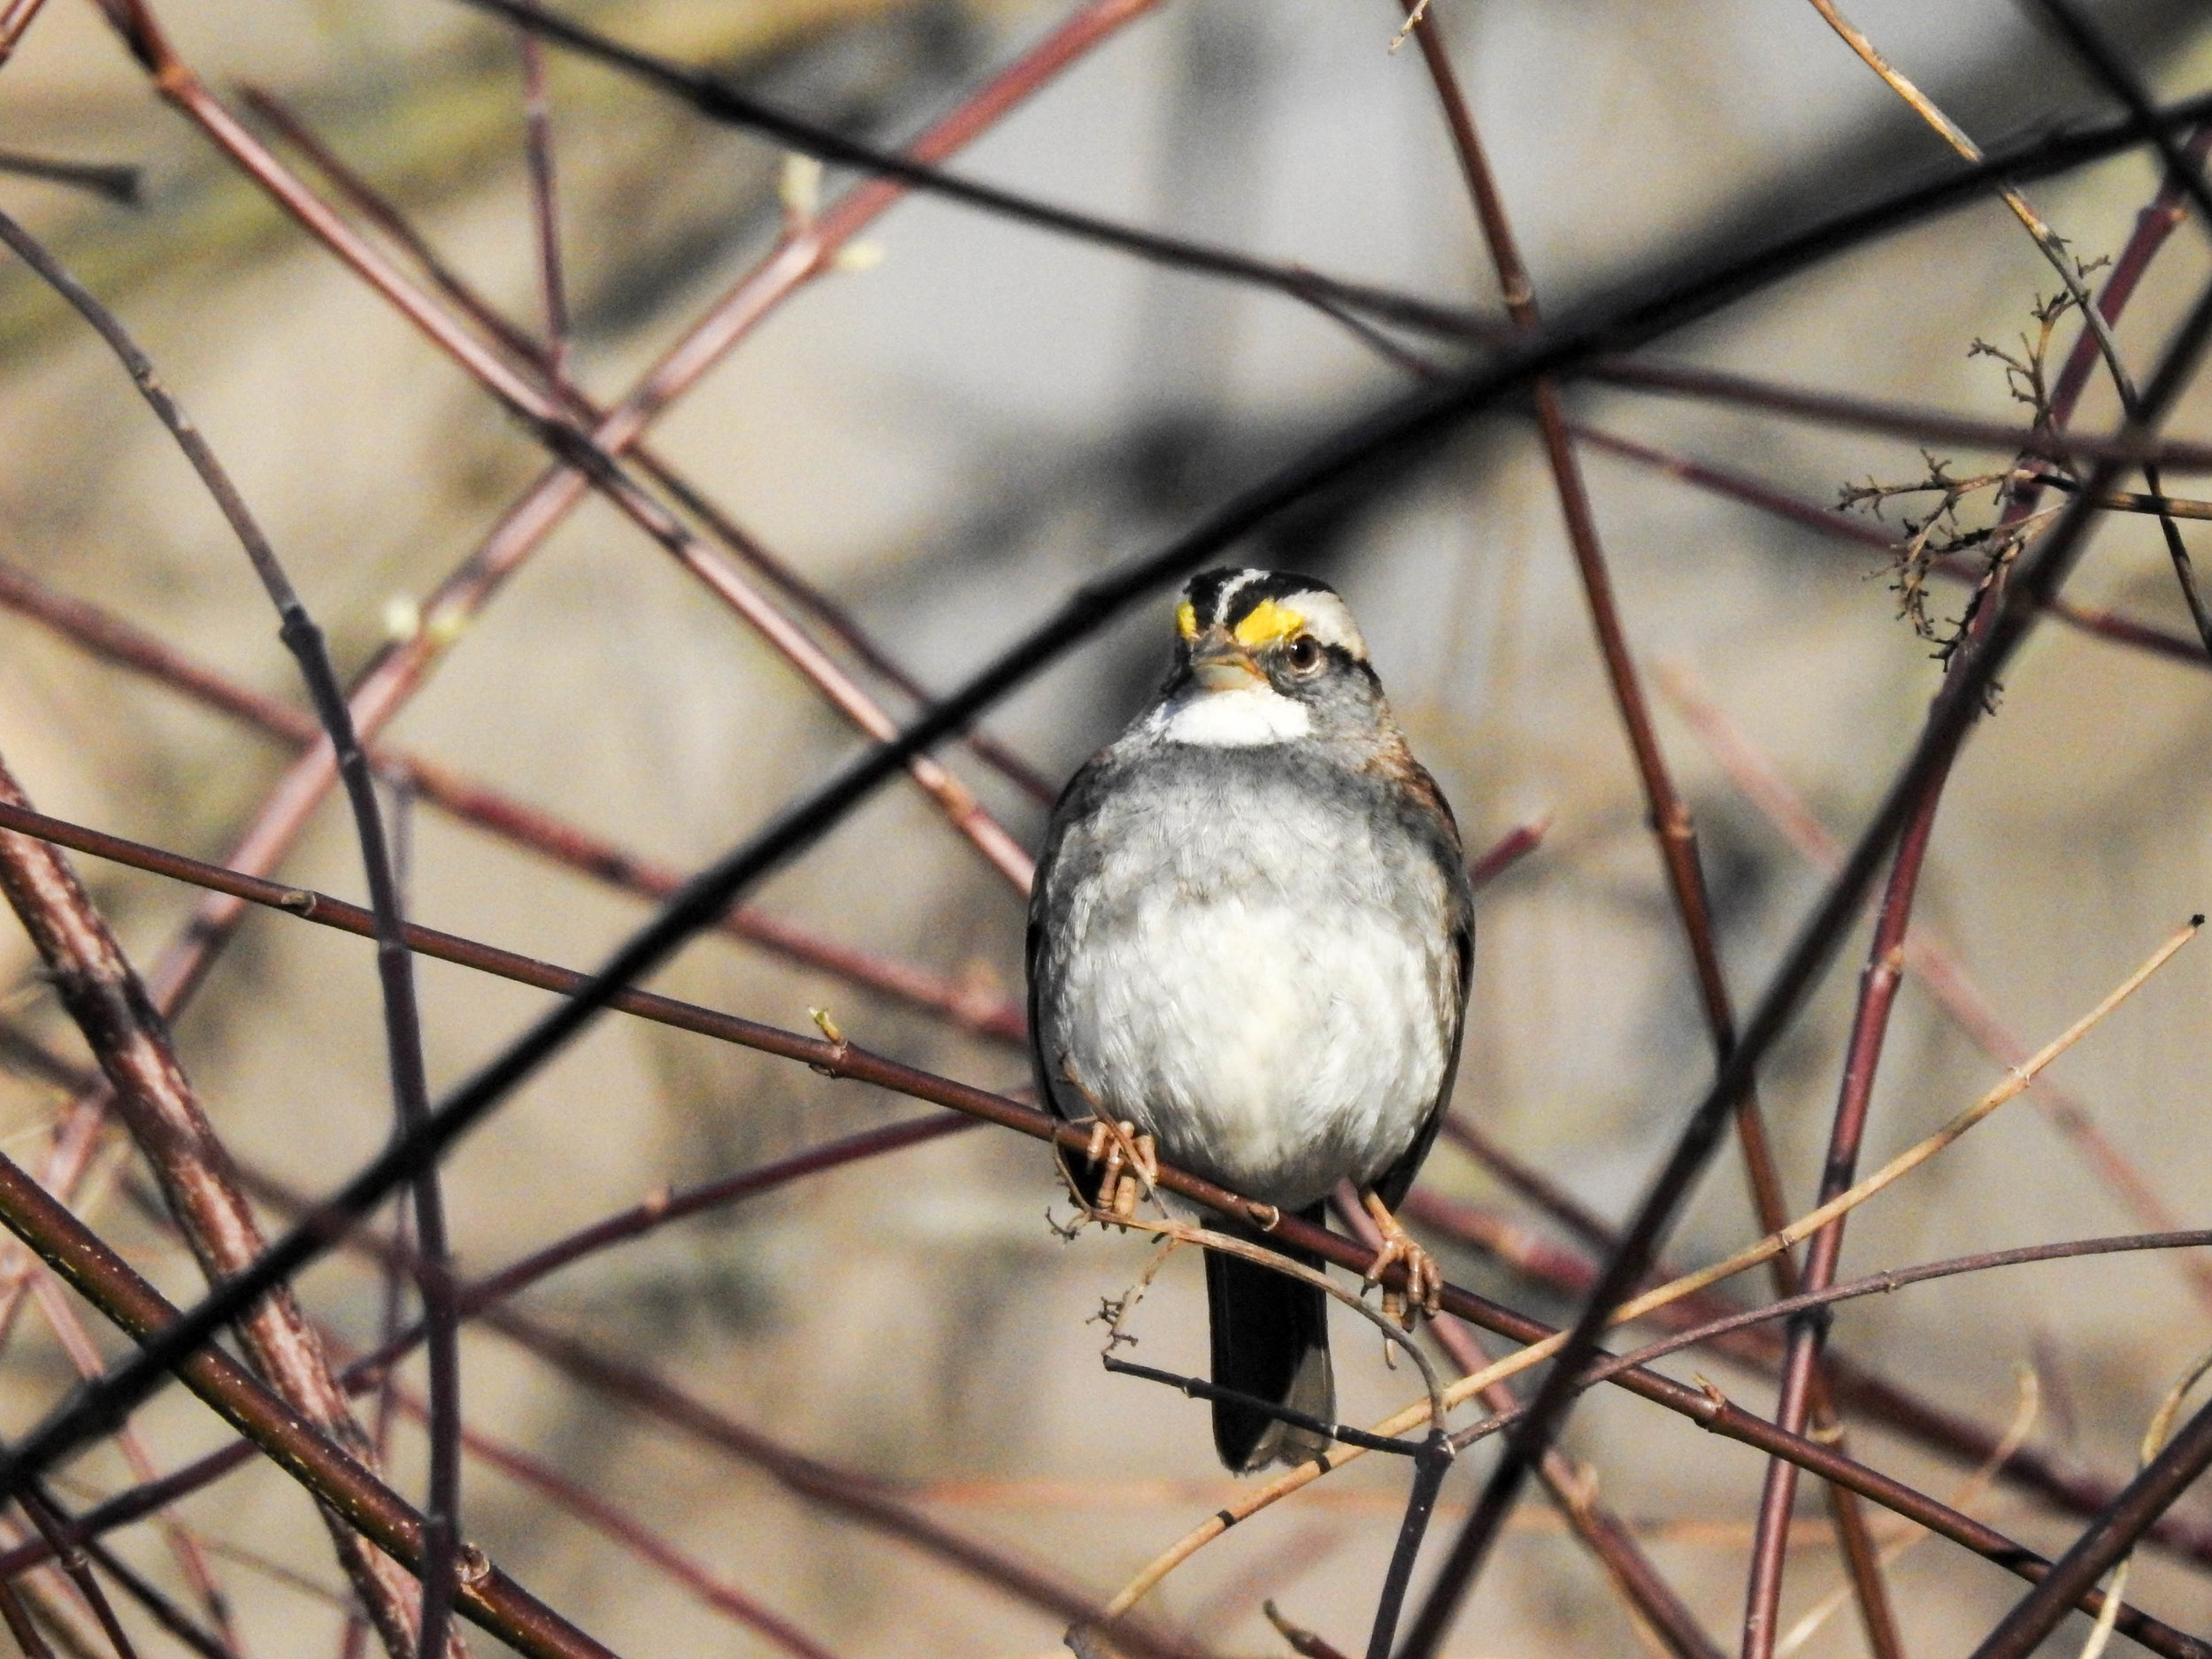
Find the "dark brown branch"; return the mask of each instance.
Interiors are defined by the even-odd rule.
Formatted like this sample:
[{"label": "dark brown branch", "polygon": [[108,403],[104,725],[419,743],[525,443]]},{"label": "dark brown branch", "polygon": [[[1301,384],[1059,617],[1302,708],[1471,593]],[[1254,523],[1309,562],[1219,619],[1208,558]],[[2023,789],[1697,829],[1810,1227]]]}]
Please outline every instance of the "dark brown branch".
[{"label": "dark brown branch", "polygon": [[[162,1182],[165,1194],[211,1284],[245,1266],[263,1250],[263,1238],[220,1145],[138,978],[67,864],[50,844],[0,832],[0,885],[39,951],[58,992],[99,1063],[125,1123]],[[290,1294],[280,1290],[263,1300],[240,1321],[242,1333],[257,1365],[286,1398],[357,1455],[367,1448],[323,1356]],[[335,1514],[326,1513],[335,1548],[396,1659],[411,1654],[414,1622],[405,1578],[388,1559],[364,1547]],[[8,810],[23,810],[22,795],[0,762],[0,801]]]},{"label": "dark brown branch", "polygon": [[[2036,1264],[2112,1254],[2212,1248],[2212,1229],[2101,1237],[1979,1253],[1901,1269],[1885,1270],[1765,1304],[1695,1322],[1668,1336],[1594,1364],[1577,1384],[1586,1390],[1621,1374],[1694,1347],[1727,1347],[1727,1340],[1808,1311],[1830,1308],[1839,1302],[1883,1294],[1930,1280],[1973,1274],[2015,1265]],[[1456,1432],[1454,1439],[1463,1448],[1508,1428],[1525,1413],[1525,1408],[1514,1406]]]},{"label": "dark brown branch", "polygon": [[[1030,1134],[1077,1145],[1081,1134],[1033,1108],[876,1056],[856,1045],[832,1043],[644,992],[627,992],[615,1005],[635,1015],[804,1064],[822,1074],[861,1080]],[[246,877],[0,803],[0,827],[52,839],[64,846],[213,888],[362,936],[370,929],[365,911],[329,896]],[[1839,1360],[1838,1386],[1847,1397],[1939,1451],[1969,1463],[1985,1460],[1996,1439],[1976,1425],[1951,1417],[1855,1368],[1846,1371]],[[583,975],[411,924],[410,943],[423,953],[557,992],[582,984]],[[2108,1500],[2111,1490],[2056,1471],[2022,1451],[2001,1471],[2062,1506],[2086,1515]],[[775,1180],[810,1171],[817,1156],[842,1163],[849,1149],[864,1155],[926,1133],[924,1124],[870,1132],[883,1142],[860,1137],[759,1173]],[[565,1241],[494,1278],[504,1296],[572,1257]],[[605,1223],[611,1236],[634,1236],[651,1225],[659,1203],[649,1202]],[[2212,1563],[2212,1537],[2168,1531],[2167,1542]],[[1523,1341],[1540,1340],[1545,1327],[1494,1324],[1476,1313],[1464,1315]],[[1578,1276],[1554,1281],[1570,1294],[1587,1293],[1595,1273],[1585,1267]],[[1603,1249],[1612,1248],[1615,1234],[1591,1217]],[[477,1290],[463,1292],[463,1310],[472,1312],[480,1306]],[[759,1179],[750,1175],[730,1178],[732,1190]],[[1340,1264],[1363,1266],[1368,1256],[1358,1253]],[[1242,1203],[1200,1183],[1225,1204]],[[1493,1303],[1480,1306],[1507,1318]]]},{"label": "dark brown branch", "polygon": [[[675,1548],[635,1517],[561,1474],[541,1461],[472,1428],[464,1431],[468,1453],[501,1471],[678,1583],[707,1605],[753,1632],[775,1647],[800,1659],[835,1659],[835,1655],[800,1628]],[[403,1389],[395,1392],[410,1413],[419,1418],[425,1408],[414,1395]]]},{"label": "dark brown branch", "polygon": [[[88,1550],[55,1548],[55,1556],[65,1575],[93,1615],[114,1659],[137,1659],[136,1650],[121,1626],[111,1604],[91,1570]],[[50,1547],[67,1519],[42,1482],[21,1495],[20,1509]],[[215,1659],[234,1659],[219,1646]]]},{"label": "dark brown branch", "polygon": [[[12,219],[0,212],[0,238],[76,310],[110,348],[185,455],[242,544],[280,620],[280,635],[296,662],[323,726],[349,800],[372,902],[396,1136],[420,1128],[431,1107],[411,953],[402,938],[399,897],[373,777],[325,641],[269,541],[219,457],[115,316]],[[449,1256],[442,1200],[435,1168],[426,1166],[411,1184],[414,1217],[425,1258],[438,1273],[423,1283],[434,1409],[426,1541],[418,1650],[422,1659],[443,1655],[456,1571],[459,1465],[459,1373],[456,1318],[442,1287]],[[376,1573],[374,1566],[357,1557],[348,1564],[360,1581]],[[134,973],[129,979],[149,1021],[152,1011]],[[204,1119],[192,1126],[195,1140],[213,1140]],[[234,1258],[211,1267],[211,1277],[241,1264]],[[205,1262],[209,1244],[198,1240]]]},{"label": "dark brown branch", "polygon": [[45,180],[80,188],[123,206],[141,205],[141,169],[127,165],[79,163],[11,150],[0,152],[0,173]]},{"label": "dark brown branch", "polygon": [[[1760,480],[1573,421],[1569,426],[1578,441],[1654,469],[1719,495],[1758,508],[1775,516],[1894,557],[1898,539],[1878,526],[1796,496]],[[2081,607],[2056,596],[2047,606],[2052,616],[2081,632],[2200,667],[2212,664],[2201,642],[2110,611]],[[1969,585],[1978,584],[1982,574],[1954,560],[1933,564],[1934,574]],[[2037,475],[2037,482],[2056,482],[2055,479]]]},{"label": "dark brown branch", "polygon": [[[179,1373],[188,1386],[313,1494],[351,1529],[405,1567],[419,1566],[423,1522],[396,1495],[325,1435],[324,1427],[293,1409],[219,1348],[208,1345],[181,1362]],[[142,1341],[177,1317],[176,1309],[14,1164],[0,1156],[0,1219],[85,1297],[136,1340]],[[458,1605],[473,1621],[534,1659],[615,1659],[609,1650],[546,1608],[478,1555],[463,1578]]]},{"label": "dark brown branch", "polygon": [[1678,396],[1728,407],[1760,410],[1824,426],[2028,457],[2154,465],[2190,472],[2212,470],[2212,445],[2200,441],[2158,440],[2139,431],[2097,434],[2041,427],[2026,429],[1924,408],[1787,386],[1747,376],[1684,365],[1608,356],[1592,362],[1583,369],[1585,378],[1667,396]]},{"label": "dark brown branch", "polygon": [[[2156,126],[2154,111],[2134,74],[2101,33],[2062,0],[2038,0],[2039,8],[2079,61],[2120,100],[2139,124],[2151,118],[2146,128],[2165,162],[2164,185],[2190,198],[2208,227],[2212,227],[2212,187],[2204,177],[2202,155],[2192,153],[2170,134]],[[2212,611],[2200,590],[2191,557],[2171,513],[2160,512],[2161,525],[2177,583],[2208,655],[2212,653]],[[2146,483],[2153,497],[2164,494],[2156,467],[2146,466]]]},{"label": "dark brown branch", "polygon": [[2212,1248],[2212,1230],[2199,1229],[2110,1236],[1977,1253],[1906,1268],[1886,1270],[1700,1323],[1594,1369],[1588,1380],[1601,1381],[1617,1370],[1644,1364],[1690,1347],[1704,1345],[1724,1336],[1839,1302],[1881,1294],[1923,1282],[2005,1268],[2111,1254]]},{"label": "dark brown branch", "polygon": [[924,190],[1044,229],[1076,237],[1158,264],[1264,288],[1310,304],[1317,296],[1334,307],[1448,338],[1479,340],[1495,335],[1494,324],[1463,311],[1375,287],[1327,277],[1302,265],[1285,265],[1107,220],[952,174],[900,154],[874,148],[764,105],[725,77],[669,61],[614,41],[524,0],[464,0],[479,10],[500,16],[570,50],[593,58],[685,102],[709,119],[748,127],[788,148],[831,164],[856,167],[910,188]]},{"label": "dark brown branch", "polygon": [[[543,346],[497,310],[459,275],[396,207],[331,150],[296,113],[265,89],[248,88],[241,94],[244,103],[307,159],[342,201],[404,251],[437,290],[524,365],[543,375],[575,413],[596,424],[606,419],[573,384],[555,374]],[[723,548],[830,634],[863,664],[920,705],[929,701],[928,691],[838,603],[767,549],[651,447],[640,442],[631,449],[641,470]],[[1058,790],[999,741],[979,730],[965,738],[965,747],[1032,799],[1049,807]],[[1056,32],[1056,41],[1088,41],[1131,16],[1130,0],[1102,0]]]},{"label": "dark brown branch", "polygon": [[0,1578],[0,1620],[4,1620],[26,1659],[55,1659],[52,1651],[25,1607],[12,1582]]},{"label": "dark brown branch", "polygon": [[[288,743],[304,748],[318,743],[322,730],[314,718],[288,703],[252,690],[192,660],[142,630],[90,603],[57,591],[16,565],[0,558],[0,606],[42,623],[73,644]],[[414,753],[380,744],[370,746],[371,764],[386,778],[403,779],[418,795],[460,820],[602,883],[643,897],[664,900],[683,885],[681,874]],[[914,966],[828,940],[782,918],[741,907],[718,922],[718,930],[790,961],[941,1017],[976,1033],[1018,1043],[1026,1028],[1020,1004],[987,988],[951,981]]]},{"label": "dark brown branch", "polygon": [[[2120,464],[2104,460],[2042,540],[2020,557],[2010,583],[1987,609],[1986,632],[1948,675],[1909,759],[1893,780],[1876,816],[1801,928],[1747,1024],[1743,1040],[1689,1118],[1523,1423],[1514,1433],[1407,1642],[1407,1659],[1431,1659],[1462,1596],[1525,1479],[1531,1461],[1548,1445],[1573,1403],[1571,1383],[1597,1342],[1611,1310],[1643,1275],[1681,1203],[1703,1170],[1728,1120],[1748,1093],[1759,1061],[1793,1018],[1863,902],[1881,860],[1934,799],[1998,675],[2069,574],[2095,513],[2094,496],[2115,486]],[[2212,328],[2212,287],[2194,302],[2144,394],[2140,418],[2127,421],[2121,447],[2139,449],[2193,376]]]},{"label": "dark brown branch", "polygon": [[[2109,510],[2192,519],[2212,519],[2212,501],[2197,501],[2134,492],[2111,491],[2101,498],[2099,504]],[[2072,480],[2058,473],[2040,472],[2027,474],[2027,480],[2037,486],[2070,494],[2078,492],[2078,485]]]},{"label": "dark brown branch", "polygon": [[2029,1659],[2074,1605],[2079,1586],[2094,1585],[2127,1554],[2136,1541],[2212,1464],[2212,1402],[2204,1406],[2052,1567],[2046,1576],[1974,1651],[1973,1659]]}]

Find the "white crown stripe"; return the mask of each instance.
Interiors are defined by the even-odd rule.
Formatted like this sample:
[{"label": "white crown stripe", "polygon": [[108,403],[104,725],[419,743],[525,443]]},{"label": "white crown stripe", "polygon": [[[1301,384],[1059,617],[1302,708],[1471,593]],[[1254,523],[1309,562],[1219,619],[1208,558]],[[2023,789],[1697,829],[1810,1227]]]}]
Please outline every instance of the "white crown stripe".
[{"label": "white crown stripe", "polygon": [[1209,622],[1212,626],[1225,626],[1235,595],[1244,588],[1265,578],[1271,572],[1257,569],[1247,569],[1239,572],[1223,586],[1217,593]]}]

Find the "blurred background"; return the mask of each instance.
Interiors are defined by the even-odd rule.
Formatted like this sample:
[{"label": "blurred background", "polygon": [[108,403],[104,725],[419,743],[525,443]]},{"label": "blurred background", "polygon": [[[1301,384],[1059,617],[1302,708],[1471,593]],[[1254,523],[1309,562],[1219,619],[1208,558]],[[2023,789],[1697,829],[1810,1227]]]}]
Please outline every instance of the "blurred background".
[{"label": "blurred background", "polygon": [[[946,688],[1075,586],[1156,546],[1242,486],[1410,384],[1349,333],[1281,296],[1139,263],[938,201],[904,202],[676,403],[655,448],[927,685]],[[1226,1500],[1204,1407],[1102,1372],[1100,1300],[1120,1294],[1147,1247],[1094,1232],[1065,1243],[1047,1225],[1061,1195],[1044,1151],[987,1128],[811,1179],[589,1258],[520,1304],[1103,1596]],[[1293,514],[1248,559],[1320,573],[1358,614],[1417,750],[1454,803],[1471,851],[1539,820],[1542,845],[1486,889],[1458,1111],[1592,1209],[1621,1218],[1711,1074],[1684,942],[1594,644],[1548,471],[1525,420],[1502,416]],[[206,429],[328,631],[343,672],[412,627],[418,606],[526,490],[547,457],[523,426],[165,108],[91,5],[52,0],[0,79],[0,150],[129,165],[143,174],[127,208],[48,181],[0,174],[0,198],[115,308]],[[1435,0],[1540,297],[1554,315],[1957,165],[1803,0]],[[1118,219],[1502,313],[1435,99],[1392,7],[1343,0],[1174,0],[1124,28],[958,160],[962,172]],[[635,851],[687,870],[741,839],[862,741],[785,660],[603,502],[588,501],[524,565],[392,726],[395,744]],[[1820,876],[1755,804],[1658,680],[1706,700],[1847,840],[1909,749],[1940,672],[1878,549],[1717,496],[1586,448],[1586,470],[1636,657],[1695,816],[1726,970],[1741,1006],[1763,984]],[[2212,677],[2194,664],[2047,626],[2006,676],[1945,800],[1916,920],[2039,1045],[2100,997],[2212,890]],[[172,1],[159,13],[179,51],[224,96],[269,89],[419,227],[466,282],[536,334],[542,318],[515,36],[506,26],[435,0]],[[234,540],[104,348],[19,264],[0,266],[0,560],[303,709],[297,678]],[[619,1506],[837,1654],[1041,1654],[1061,1622],[849,1525],[549,1368],[502,1337],[464,1340],[469,1420]],[[668,1184],[682,1187],[918,1113],[918,1104],[713,1041],[609,1018],[470,1139],[446,1166],[462,1264],[480,1273]],[[613,402],[721,292],[770,254],[795,177],[773,149],[587,64],[549,58],[572,374]],[[2031,1365],[2036,1442],[2059,1464],[2120,1475],[2147,1419],[2208,1332],[2177,1261],[2108,1256],[1913,1288],[1839,1313],[1836,1341],[1992,1432],[2016,1420]],[[1889,238],[1668,340],[1657,355],[2016,422],[2002,370],[1977,338],[2018,350],[2052,268],[1995,200]],[[305,1190],[330,1186],[381,1144],[390,1120],[372,952],[361,941],[254,915],[177,1025],[217,1128],[241,1159]],[[0,614],[0,754],[42,810],[219,861],[291,751],[18,615]],[[717,0],[577,13],[618,37],[737,76],[765,100],[883,142],[905,142],[1045,33],[1067,9],[1024,0]],[[762,910],[962,988],[972,1010],[1020,997],[1023,903],[926,795],[888,789],[758,896]],[[1149,1605],[1223,1653],[1284,1653],[1266,1599],[1349,1647],[1361,1640],[1402,1502],[1404,1471],[1369,1459],[1202,1551]],[[1709,1630],[1732,1648],[1763,1459],[1626,1396],[1594,1395],[1566,1446]],[[1854,1218],[1844,1272],[2146,1225],[2031,1102]],[[2172,966],[2052,1073],[2185,1222],[2211,1183],[2212,954]],[[472,1463],[469,1535],[622,1652],[778,1650],[674,1587],[541,1494]],[[2009,0],[1861,0],[1851,13],[1984,146],[2107,111],[2104,98]],[[412,914],[433,926],[588,966],[646,913],[641,902],[419,803],[408,810]],[[680,997],[804,1030],[819,1007],[856,1043],[996,1089],[1026,1081],[1018,1045],[723,937],[695,943],[655,982]],[[254,1655],[335,1652],[343,1581],[298,1488],[257,1464],[187,1503]],[[1575,419],[1823,504],[1927,471],[1916,445],[1674,399],[1571,390]],[[1521,1512],[1448,1648],[1472,1656],[1644,1652],[1648,1638],[1540,1500]],[[1014,698],[988,729],[1056,785],[1144,703],[1171,636],[1165,595]],[[1973,1100],[2000,1069],[1909,979],[1875,1099],[1868,1160],[1885,1159]],[[1826,1139],[1863,927],[1765,1072],[1763,1093],[1793,1210],[1809,1207]],[[1893,1575],[1908,1647],[1962,1652],[2016,1596],[2016,1582],[1939,1540]],[[440,964],[422,970],[434,1087],[463,1078],[544,1005],[539,994]],[[2154,521],[2113,517],[2069,595],[2190,634]],[[2189,0],[2126,0],[2093,9],[2161,95],[2212,80],[2212,24]],[[2029,192],[2083,260],[2116,254],[2158,184],[2131,156]],[[190,913],[189,890],[86,859],[79,866],[134,956],[150,964]],[[2185,224],[2117,334],[2139,375],[2212,268],[2200,226]],[[131,1205],[112,1158],[80,1206],[173,1296],[188,1300],[196,1270]],[[1179,1260],[1133,1326],[1156,1366],[1204,1369],[1202,1295]],[[74,1373],[34,1309],[0,1370],[7,1432],[35,1422]],[[1758,1232],[1732,1149],[1718,1162],[1669,1248],[1695,1263]],[[1348,1421],[1365,1422],[1417,1391],[1340,1312],[1338,1373]],[[354,1348],[374,1340],[382,1276],[357,1259],[305,1281],[310,1309]],[[1494,1252],[1440,1244],[1450,1276],[1542,1317],[1570,1316],[1564,1292]],[[1472,1159],[1441,1147],[1424,1189],[1575,1244]],[[358,860],[334,802],[282,863],[281,877],[357,897]],[[8,1018],[81,1060],[12,922],[0,928]],[[0,1148],[37,1168],[62,1096],[29,1076],[0,1075]],[[1784,1621],[1839,1581],[1826,1508],[1801,1494]],[[2212,1622],[2212,1584],[2153,1555],[2130,1594],[2184,1628]],[[142,1418],[164,1467],[227,1432],[173,1390]],[[1857,1453],[1941,1495],[1970,1471],[1860,1425]],[[1046,809],[964,750],[952,767],[1025,847]],[[1979,1512],[2045,1551],[2078,1524],[1999,1485]],[[1666,1367],[1771,1409],[1759,1372],[1703,1354]],[[403,1487],[419,1497],[422,1446],[411,1419],[391,1440]],[[1863,1651],[1848,1609],[1816,1632],[1809,1654]],[[159,1581],[175,1568],[151,1531],[119,1546]],[[128,1484],[119,1459],[83,1460],[80,1497]],[[1490,1457],[1471,1456],[1446,1489],[1448,1530]],[[1962,476],[2010,458],[1935,449]],[[2116,418],[2108,385],[2092,384],[2082,421]]]}]

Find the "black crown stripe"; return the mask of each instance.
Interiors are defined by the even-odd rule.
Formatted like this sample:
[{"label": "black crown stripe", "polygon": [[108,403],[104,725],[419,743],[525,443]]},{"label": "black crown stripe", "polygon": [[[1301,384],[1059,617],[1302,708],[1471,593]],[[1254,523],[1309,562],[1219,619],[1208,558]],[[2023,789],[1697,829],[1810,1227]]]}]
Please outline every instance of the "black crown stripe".
[{"label": "black crown stripe", "polygon": [[[1217,626],[1233,628],[1266,600],[1285,601],[1294,594],[1312,592],[1335,593],[1332,585],[1316,577],[1291,571],[1260,572],[1257,580],[1247,580],[1256,573],[1248,567],[1222,567],[1202,572],[1191,580],[1184,591],[1201,629]],[[1228,615],[1220,613],[1225,594],[1228,601]]]}]

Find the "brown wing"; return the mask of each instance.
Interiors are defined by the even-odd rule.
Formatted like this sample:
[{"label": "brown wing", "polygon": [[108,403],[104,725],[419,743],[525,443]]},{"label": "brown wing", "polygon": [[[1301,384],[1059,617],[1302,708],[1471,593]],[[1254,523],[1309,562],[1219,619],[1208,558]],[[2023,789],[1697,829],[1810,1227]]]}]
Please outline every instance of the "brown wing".
[{"label": "brown wing", "polygon": [[1435,810],[1426,822],[1443,826],[1432,848],[1446,879],[1455,991],[1450,1018],[1447,1064],[1438,1096],[1409,1148],[1376,1184],[1377,1194],[1394,1212],[1403,1200],[1435,1140],[1453,1091],[1461,1055],[1474,956],[1474,928],[1471,893],[1455,819],[1448,801],[1427,771],[1402,750],[1402,761],[1394,768],[1401,787]]}]

